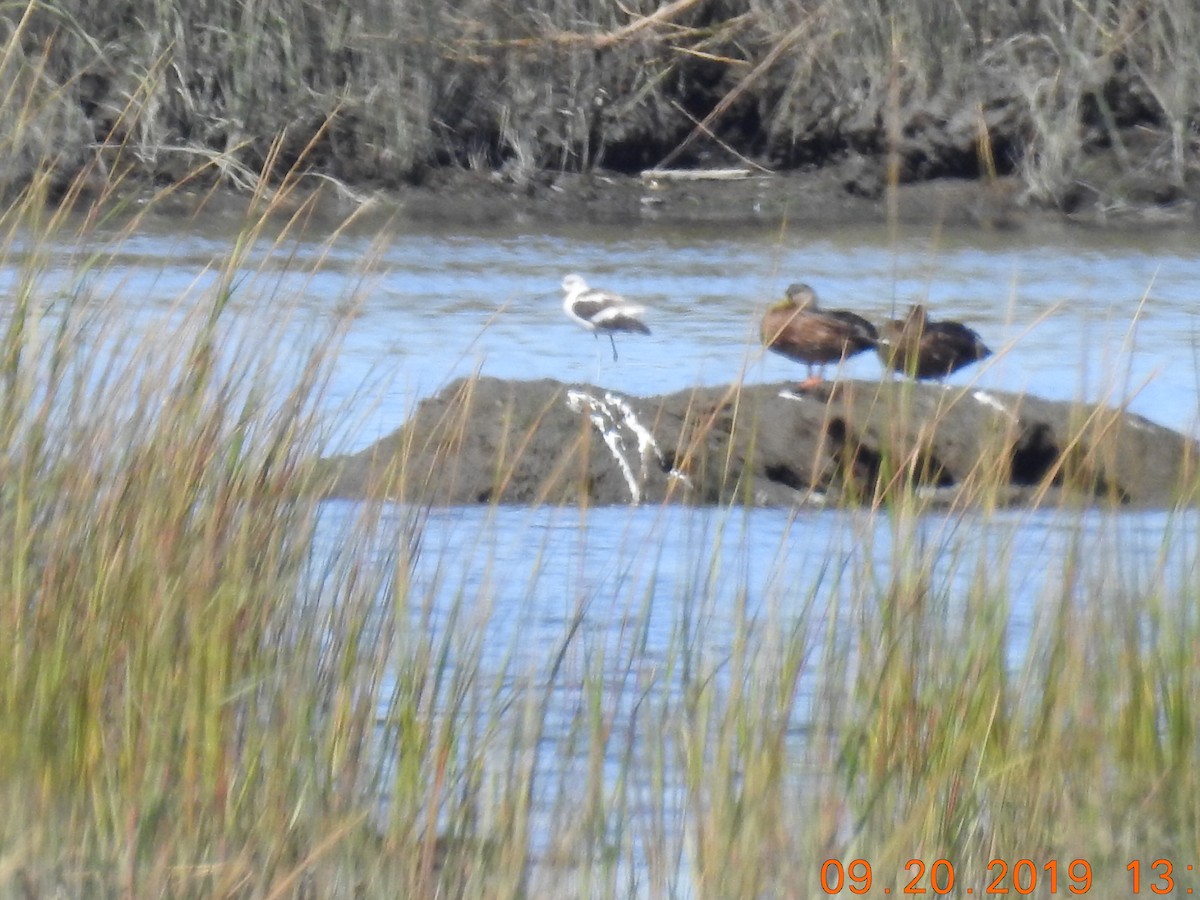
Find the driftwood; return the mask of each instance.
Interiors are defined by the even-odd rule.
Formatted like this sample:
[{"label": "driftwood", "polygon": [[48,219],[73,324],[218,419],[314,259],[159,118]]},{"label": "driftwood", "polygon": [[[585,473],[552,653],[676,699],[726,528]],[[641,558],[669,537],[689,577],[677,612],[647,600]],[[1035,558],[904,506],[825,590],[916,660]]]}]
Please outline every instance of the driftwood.
[{"label": "driftwood", "polygon": [[730,168],[697,170],[675,169],[656,169],[643,170],[639,175],[644,182],[687,181],[723,181],[736,180],[748,177],[753,173],[747,168]]}]

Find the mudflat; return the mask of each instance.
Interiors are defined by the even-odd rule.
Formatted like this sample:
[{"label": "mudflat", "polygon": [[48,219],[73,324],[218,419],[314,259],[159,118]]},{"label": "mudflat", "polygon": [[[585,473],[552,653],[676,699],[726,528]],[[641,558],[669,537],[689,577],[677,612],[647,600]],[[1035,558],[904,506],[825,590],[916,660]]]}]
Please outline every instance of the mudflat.
[{"label": "mudflat", "polygon": [[503,503],[557,503],[628,504],[668,502],[776,506],[876,503],[913,488],[942,503],[1004,505],[1058,502],[1159,508],[1190,500],[1199,448],[1189,438],[1118,408],[931,383],[851,381],[827,382],[802,393],[785,384],[713,386],[654,397],[629,396],[592,385],[567,385],[554,380],[520,381],[484,377],[458,380],[424,401],[398,430],[357,454],[323,460],[321,481],[325,495],[362,499],[380,497],[438,504]]}]

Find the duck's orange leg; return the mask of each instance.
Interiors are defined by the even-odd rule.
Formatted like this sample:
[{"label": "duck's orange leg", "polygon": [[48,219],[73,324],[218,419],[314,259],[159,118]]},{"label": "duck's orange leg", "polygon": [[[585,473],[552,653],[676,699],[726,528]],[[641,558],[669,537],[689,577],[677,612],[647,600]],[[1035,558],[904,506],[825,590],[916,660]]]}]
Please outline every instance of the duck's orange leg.
[{"label": "duck's orange leg", "polygon": [[815,387],[823,382],[823,369],[818,369],[814,374],[814,367],[809,365],[807,378],[797,386],[797,390],[803,391]]}]

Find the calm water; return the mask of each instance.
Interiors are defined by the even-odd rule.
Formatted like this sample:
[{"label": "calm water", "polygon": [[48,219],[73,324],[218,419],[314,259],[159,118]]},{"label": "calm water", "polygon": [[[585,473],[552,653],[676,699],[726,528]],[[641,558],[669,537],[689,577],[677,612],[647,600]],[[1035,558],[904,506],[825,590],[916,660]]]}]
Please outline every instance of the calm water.
[{"label": "calm water", "polygon": [[[886,230],[671,229],[646,225],[557,231],[401,229],[381,240],[377,231],[345,234],[331,244],[299,241],[272,255],[267,241],[251,253],[232,299],[231,316],[254,339],[275,347],[299,346],[340,310],[355,310],[324,403],[324,415],[342,450],[359,449],[399,426],[416,401],[466,373],[588,382],[636,394],[654,394],[733,380],[774,381],[798,377],[800,367],[759,351],[755,335],[761,311],[790,281],[807,280],[827,303],[882,320],[920,299],[937,315],[964,319],[1000,354],[990,365],[960,372],[954,380],[1054,397],[1121,402],[1159,423],[1196,434],[1199,361],[1195,293],[1200,280],[1200,245],[1195,234],[1053,230],[1036,235],[910,232],[891,240]],[[589,510],[435,509],[426,520],[412,578],[423,608],[413,616],[437,636],[457,598],[466,598],[483,666],[510,677],[543,675],[572,622],[579,621],[578,667],[598,648],[627,652],[636,629],[645,646],[641,667],[666,659],[677,636],[682,607],[703,596],[703,649],[715,659],[725,657],[738,614],[776,623],[838,616],[839,602],[865,586],[883,594],[896,552],[888,519],[851,511],[599,509]],[[1037,601],[1062,589],[1063,559],[1082,542],[1091,548],[1075,590],[1083,596],[1106,587],[1196,584],[1195,518],[1161,513],[1114,515],[1013,511],[990,516],[931,516],[917,527],[925,546],[937,554],[934,587],[952,599],[964,592],[983,559],[1011,598],[1009,659],[1017,666],[1037,629]],[[118,295],[127,306],[131,330],[152,333],[205,296],[232,244],[228,222],[146,232],[126,242],[111,266],[88,274],[84,286],[99,296]],[[648,305],[652,336],[619,339],[620,360],[561,314],[558,282],[570,270]],[[335,551],[356,508],[341,501],[328,504],[317,556]],[[65,291],[76,287],[70,267],[77,251],[66,248],[49,269]],[[875,359],[861,356],[843,367],[846,375],[871,378],[880,372]],[[795,714],[799,734],[812,685],[804,684]],[[639,669],[628,677],[655,686],[655,672]],[[579,698],[562,697],[564,721]],[[15,274],[0,272],[10,290]]]},{"label": "calm water", "polygon": [[[360,448],[399,425],[415,402],[456,377],[478,371],[495,376],[593,382],[620,390],[650,395],[736,379],[776,381],[795,377],[803,368],[757,348],[757,321],[763,310],[793,280],[807,280],[829,306],[847,307],[877,321],[901,313],[915,300],[927,302],[934,316],[959,318],[974,326],[1000,355],[988,365],[958,373],[954,379],[1059,398],[1109,399],[1170,427],[1196,433],[1200,341],[1194,296],[1200,279],[1200,235],[1177,232],[1105,232],[1058,228],[1033,235],[971,231],[947,236],[912,230],[891,241],[884,227],[817,233],[802,230],[703,228],[683,230],[644,225],[635,228],[589,227],[574,231],[416,230],[346,234],[332,244],[297,241],[272,254],[266,238],[248,255],[246,276],[236,282],[231,312],[271,344],[305,337],[341,308],[355,310],[327,405],[347,449]],[[100,297],[114,292],[129,302],[131,318],[150,331],[181,305],[205,297],[232,245],[234,223],[213,220],[181,233],[177,224],[127,240],[111,266],[88,274],[85,286]],[[614,364],[607,346],[568,321],[560,310],[559,280],[569,270],[648,305],[652,335],[619,339],[621,358]],[[880,374],[876,359],[864,355],[845,364],[845,375],[870,378]],[[69,269],[81,252],[72,246],[57,259],[64,289],[74,285]],[[302,310],[281,327],[274,312],[300,297]],[[0,288],[12,290],[15,274],[0,270]]]},{"label": "calm water", "polygon": [[[808,280],[829,305],[846,306],[874,319],[888,318],[917,298],[928,302],[935,314],[962,318],[978,329],[993,349],[1010,349],[984,371],[960,373],[957,378],[1059,398],[1112,399],[1171,427],[1194,430],[1197,415],[1195,287],[1200,270],[1196,236],[1063,234],[1053,243],[979,233],[936,241],[919,233],[890,245],[882,228],[836,234],[695,231],[611,230],[565,234],[400,234],[382,253],[379,279],[369,292],[347,356],[365,366],[384,360],[395,364],[397,376],[380,410],[383,431],[400,418],[412,396],[421,396],[452,375],[478,370],[501,377],[540,377],[590,381],[643,395],[731,381],[744,371],[748,380],[780,380],[797,376],[796,365],[757,349],[756,323],[767,302],[793,280]],[[653,336],[620,340],[621,360],[614,364],[602,343],[578,329],[558,310],[557,282],[566,271],[579,271],[593,284],[624,293],[650,306]],[[845,366],[847,375],[873,377],[879,372],[876,360],[861,356]]]}]

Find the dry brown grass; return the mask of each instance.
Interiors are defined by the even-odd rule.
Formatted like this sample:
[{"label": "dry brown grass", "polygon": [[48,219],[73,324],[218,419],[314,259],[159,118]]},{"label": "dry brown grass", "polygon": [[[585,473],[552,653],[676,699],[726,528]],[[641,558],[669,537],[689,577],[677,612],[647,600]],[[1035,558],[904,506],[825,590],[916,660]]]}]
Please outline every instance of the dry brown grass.
[{"label": "dry brown grass", "polygon": [[942,175],[981,176],[1018,172],[1035,198],[1070,205],[1102,178],[1087,162],[1096,153],[1116,167],[1106,170],[1133,192],[1157,183],[1161,200],[1191,183],[1197,155],[1190,124],[1197,112],[1199,12],[1185,0],[1146,5],[1129,0],[952,3],[916,2],[885,13],[875,3],[785,0],[684,0],[615,4],[584,0],[540,0],[519,10],[493,0],[372,2],[328,8],[301,0],[173,2],[32,4],[10,19],[2,66],[12,109],[22,109],[20,134],[10,127],[5,182],[23,185],[44,160],[66,178],[92,164],[103,177],[126,170],[173,183],[204,166],[235,183],[292,170],[298,164],[351,183],[400,184],[445,165],[498,169],[520,182],[541,171],[636,170],[670,161],[687,166],[736,157],[783,169],[856,155],[893,160],[892,176],[906,180]]}]

